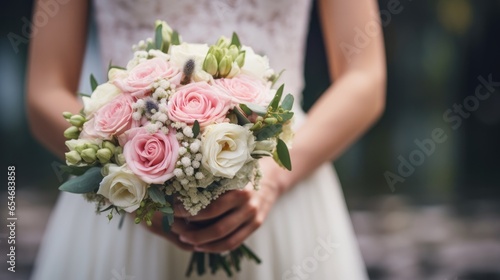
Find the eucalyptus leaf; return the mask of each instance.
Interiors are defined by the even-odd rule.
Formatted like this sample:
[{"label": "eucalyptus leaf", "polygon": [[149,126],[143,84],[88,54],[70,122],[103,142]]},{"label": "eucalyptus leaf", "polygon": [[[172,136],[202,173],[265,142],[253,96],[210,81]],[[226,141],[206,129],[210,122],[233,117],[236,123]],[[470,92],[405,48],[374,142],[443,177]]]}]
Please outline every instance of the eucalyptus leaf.
[{"label": "eucalyptus leaf", "polygon": [[284,84],[282,84],[278,89],[274,97],[269,106],[273,111],[277,109],[281,100],[282,95],[284,88]]},{"label": "eucalyptus leaf", "polygon": [[274,113],[271,115],[277,119],[279,123],[284,123],[291,119],[293,117],[294,113],[295,112],[287,112],[283,113]]},{"label": "eucalyptus leaf", "polygon": [[240,104],[239,107],[246,115],[248,115],[252,114],[252,112],[248,107],[248,106],[244,104]]},{"label": "eucalyptus leaf", "polygon": [[289,94],[287,94],[284,99],[282,103],[281,102],[281,107],[285,110],[291,110],[293,106],[294,100],[294,99],[293,95]]},{"label": "eucalyptus leaf", "polygon": [[233,32],[231,40],[231,45],[234,45],[238,47],[239,50],[241,47],[241,45],[238,35],[234,32]]},{"label": "eucalyptus leaf", "polygon": [[62,184],[59,188],[59,190],[74,193],[80,193],[78,194],[88,193],[93,191],[99,187],[99,185],[103,178],[100,167],[92,167],[80,176],[71,179]]},{"label": "eucalyptus leaf", "polygon": [[277,151],[278,157],[283,166],[287,169],[291,171],[292,168],[291,163],[290,155],[286,143],[282,140],[278,138],[277,145],[276,147]]},{"label": "eucalyptus leaf", "polygon": [[171,36],[171,45],[180,45],[181,42],[180,41],[179,33],[177,31],[173,31],[172,35]]},{"label": "eucalyptus leaf", "polygon": [[282,130],[282,125],[280,124],[276,124],[272,125],[266,126],[258,131],[254,134],[256,136],[256,140],[259,141],[265,140],[269,138],[273,137],[279,134]]},{"label": "eucalyptus leaf", "polygon": [[165,206],[167,207],[163,207],[159,209],[160,211],[161,212],[165,214],[174,214],[174,209],[173,211],[172,207],[168,206],[169,207]]},{"label": "eucalyptus leaf", "polygon": [[90,76],[90,81],[92,93],[97,87],[98,85],[98,83],[96,79],[92,73]]},{"label": "eucalyptus leaf", "polygon": [[195,119],[192,130],[194,135],[193,137],[195,138],[199,135],[200,131],[200,125],[198,121],[196,120]]},{"label": "eucalyptus leaf", "polygon": [[155,45],[156,49],[161,50],[162,50],[163,44],[163,39],[162,28],[163,28],[162,24],[160,24],[156,27],[155,34]]},{"label": "eucalyptus leaf", "polygon": [[237,108],[235,108],[234,107],[233,112],[236,115],[238,122],[239,125],[244,125],[250,123],[250,122],[246,116],[244,115],[243,110],[239,111],[241,110]]},{"label": "eucalyptus leaf", "polygon": [[81,166],[73,166],[61,165],[59,169],[65,173],[68,173],[74,175],[79,176],[83,174],[89,169],[95,166],[90,165],[82,166]]},{"label": "eucalyptus leaf", "polygon": [[148,194],[149,196],[153,201],[154,202],[162,204],[162,205],[166,203],[165,196],[162,192],[158,187],[157,185],[151,185],[148,189]]},{"label": "eucalyptus leaf", "polygon": [[173,217],[173,215],[167,214],[162,217],[162,228],[164,232],[169,232],[171,227],[171,223],[170,220],[174,218],[170,218],[171,216]]},{"label": "eucalyptus leaf", "polygon": [[256,104],[250,103],[246,103],[247,108],[258,115],[263,116],[267,114],[267,109],[264,107]]}]

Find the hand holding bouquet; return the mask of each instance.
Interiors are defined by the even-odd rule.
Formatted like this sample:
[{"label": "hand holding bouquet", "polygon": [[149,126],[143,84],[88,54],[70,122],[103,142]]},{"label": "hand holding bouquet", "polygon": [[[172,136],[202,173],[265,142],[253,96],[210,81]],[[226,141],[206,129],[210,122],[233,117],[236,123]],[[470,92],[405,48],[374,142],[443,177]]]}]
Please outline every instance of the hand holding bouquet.
[{"label": "hand holding bouquet", "polygon": [[[273,157],[278,164],[290,170],[291,166],[287,145],[291,140],[291,131],[293,95],[283,96],[283,86],[274,91],[273,86],[279,76],[270,68],[266,57],[255,54],[251,48],[241,44],[236,34],[230,39],[222,37],[213,45],[185,43],[165,22],[157,21],[154,40],[148,39],[134,46],[134,55],[125,68],[109,66],[107,83],[100,84],[91,76],[93,95],[83,97],[84,107],[80,114],[62,113],[72,126],[65,131],[66,144],[69,150],[66,154],[66,171],[77,176],[61,185],[61,190],[85,195],[88,200],[96,203],[98,212],[107,212],[110,220],[114,214],[135,213],[135,223],[143,221],[149,225],[154,212],[163,212],[163,227],[167,232],[174,219],[173,199],[179,199],[190,214],[195,215],[226,191],[242,189],[251,182],[256,190],[259,185],[260,172],[257,160],[262,157]],[[239,270],[240,259],[245,256],[260,262],[257,256],[246,246],[242,245],[237,249],[226,254],[208,254],[208,263],[213,274],[221,267],[229,276],[234,269]],[[206,253],[195,252],[188,268],[188,276],[196,266],[198,274],[205,273]]]}]

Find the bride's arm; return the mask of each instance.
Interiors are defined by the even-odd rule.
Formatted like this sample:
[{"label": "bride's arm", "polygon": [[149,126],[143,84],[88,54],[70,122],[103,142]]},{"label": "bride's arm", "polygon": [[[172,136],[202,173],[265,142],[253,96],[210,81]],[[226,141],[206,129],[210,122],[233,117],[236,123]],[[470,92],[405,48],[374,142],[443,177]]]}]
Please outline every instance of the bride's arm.
[{"label": "bride's arm", "polygon": [[386,67],[381,26],[376,24],[377,32],[370,32],[369,43],[362,47],[358,46],[356,53],[346,57],[341,48],[347,44],[355,46],[354,40],[358,28],[362,30],[372,21],[380,21],[378,14],[378,7],[375,0],[362,1],[364,2],[341,0],[320,0],[320,7],[322,24],[331,75],[335,82],[312,107],[306,121],[296,133],[291,154],[293,170],[289,172],[278,167],[268,159],[262,162],[263,177],[261,181],[262,187],[260,191],[247,190],[227,192],[196,216],[191,217],[180,209],[175,210],[180,218],[185,217],[193,221],[200,221],[218,218],[217,222],[203,228],[195,228],[179,220],[174,223],[172,230],[181,236],[179,240],[195,245],[197,250],[216,252],[224,251],[236,248],[256,229],[260,226],[274,203],[281,195],[310,174],[322,164],[338,157],[341,153],[370,127],[383,111],[385,99]]},{"label": "bride's arm", "polygon": [[[47,20],[47,24],[43,26],[35,26],[37,31],[32,34],[29,51],[27,85],[27,111],[31,132],[41,143],[59,157],[63,157],[65,149],[63,132],[69,125],[60,114],[64,111],[76,113],[83,107],[78,101],[76,94],[79,80],[85,46],[87,32],[88,0],[73,0],[59,6],[59,11]],[[34,15],[38,12],[45,13],[39,4],[42,1],[36,1]]]},{"label": "bride's arm", "polygon": [[[372,0],[360,2],[356,1],[330,0],[321,0],[319,4],[320,14],[331,79],[335,82],[324,93],[311,109],[305,122],[296,133],[292,151],[293,171],[289,173],[280,172],[281,187],[283,191],[308,175],[324,162],[335,159],[373,124],[383,112],[385,103],[386,66],[382,32],[378,14],[378,4]],[[355,39],[359,34],[357,30],[361,30],[367,39],[366,46],[356,43]],[[365,34],[365,29],[369,29],[370,35]],[[373,27],[377,28],[374,32]]]}]

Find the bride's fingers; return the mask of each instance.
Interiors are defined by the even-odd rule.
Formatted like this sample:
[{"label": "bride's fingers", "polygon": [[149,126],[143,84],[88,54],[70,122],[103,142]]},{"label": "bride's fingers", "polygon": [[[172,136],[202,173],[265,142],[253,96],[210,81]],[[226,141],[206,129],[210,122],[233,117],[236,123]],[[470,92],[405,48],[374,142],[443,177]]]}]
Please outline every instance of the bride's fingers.
[{"label": "bride's fingers", "polygon": [[179,235],[178,235],[171,231],[166,232],[163,230],[162,219],[162,214],[158,212],[153,215],[152,221],[152,225],[150,226],[144,225],[148,230],[152,232],[165,238],[181,249],[189,251],[193,251],[193,246],[184,242],[183,242],[179,239]]},{"label": "bride's fingers", "polygon": [[208,226],[201,229],[195,229],[195,230],[185,227],[176,232],[180,237],[181,241],[197,246],[210,243],[224,238],[232,233],[244,224],[256,217],[258,209],[254,205],[246,205],[235,210],[216,222]]},{"label": "bride's fingers", "polygon": [[200,211],[197,215],[193,216],[189,215],[185,216],[181,216],[191,221],[201,221],[210,220],[220,216],[227,212],[228,212],[241,205],[246,203],[252,196],[251,191],[247,190],[233,190],[225,193],[218,198],[210,204],[204,209]]},{"label": "bride's fingers", "polygon": [[195,251],[215,253],[219,253],[236,249],[238,247],[258,228],[259,228],[262,223],[263,222],[257,219],[253,219],[242,226],[226,238],[207,244],[202,245],[193,247]]}]

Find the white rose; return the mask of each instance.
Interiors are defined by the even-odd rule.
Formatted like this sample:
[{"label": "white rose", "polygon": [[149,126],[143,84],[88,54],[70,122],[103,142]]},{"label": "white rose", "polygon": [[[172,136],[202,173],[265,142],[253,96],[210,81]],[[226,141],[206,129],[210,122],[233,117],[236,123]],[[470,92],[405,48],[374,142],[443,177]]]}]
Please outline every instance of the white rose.
[{"label": "white rose", "polygon": [[212,77],[211,75],[203,70],[203,64],[206,56],[209,49],[208,45],[204,44],[193,44],[183,43],[180,45],[175,45],[171,46],[169,51],[171,56],[170,61],[176,66],[180,69],[184,69],[186,62],[190,59],[194,60],[195,68],[193,74],[193,80],[197,82],[202,81],[210,81]]},{"label": "white rose", "polygon": [[245,61],[241,71],[244,74],[250,75],[260,79],[266,79],[269,75],[271,70],[267,56],[261,56],[256,54],[251,47],[243,46],[242,48],[245,52]]},{"label": "white rose", "polygon": [[87,118],[91,118],[92,114],[109,102],[121,93],[119,89],[114,85],[110,83],[106,83],[98,86],[94,91],[90,97],[82,97],[84,105],[84,112]]},{"label": "white rose", "polygon": [[116,79],[122,78],[127,76],[127,71],[123,69],[115,68],[110,68],[108,72],[108,79],[110,82],[115,80]]},{"label": "white rose", "polygon": [[122,208],[126,211],[130,213],[138,209],[147,192],[148,184],[139,179],[135,174],[124,165],[122,166],[118,166],[113,164],[108,167],[109,174],[102,179],[97,193],[102,195],[105,197],[114,205]]},{"label": "white rose", "polygon": [[249,130],[239,125],[228,123],[221,123],[208,126],[202,136],[202,143],[201,148],[202,156],[202,165],[214,175],[227,178],[233,178],[236,173],[248,162],[252,159],[251,154],[255,146],[254,136]]}]

